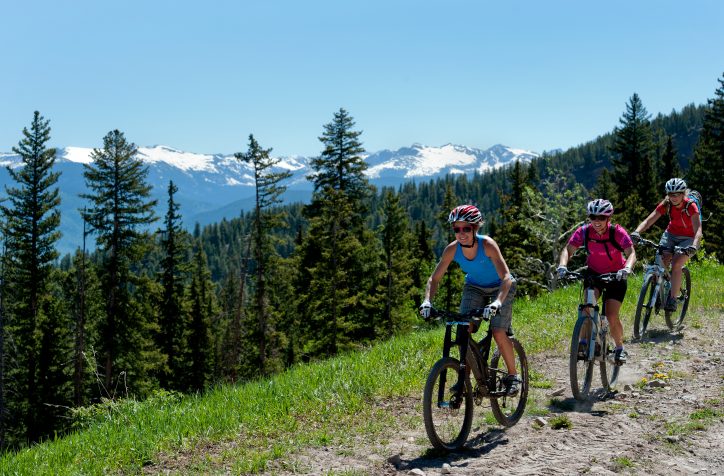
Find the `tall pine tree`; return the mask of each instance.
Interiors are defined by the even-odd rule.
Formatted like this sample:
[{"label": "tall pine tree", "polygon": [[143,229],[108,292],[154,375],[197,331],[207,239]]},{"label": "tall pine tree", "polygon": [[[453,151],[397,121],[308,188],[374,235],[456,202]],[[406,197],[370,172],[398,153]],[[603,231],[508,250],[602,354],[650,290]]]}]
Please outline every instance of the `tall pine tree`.
[{"label": "tall pine tree", "polygon": [[193,259],[193,265],[192,280],[188,291],[191,308],[190,326],[188,340],[188,348],[190,356],[190,369],[188,377],[189,389],[197,391],[204,389],[210,378],[213,353],[210,334],[212,317],[215,313],[213,286],[208,269],[206,256],[202,248],[198,246]]},{"label": "tall pine tree", "polygon": [[[49,374],[64,358],[59,340],[52,338],[63,324],[61,315],[51,311],[54,305],[49,289],[54,260],[58,257],[55,245],[60,236],[59,190],[56,185],[60,174],[52,171],[55,161],[55,149],[46,147],[50,137],[49,122],[35,110],[30,129],[23,128],[23,139],[12,150],[21,157],[23,166],[19,169],[6,168],[18,187],[5,187],[9,203],[0,207],[4,222],[6,252],[4,266],[6,285],[3,291],[9,316],[7,334],[12,336],[16,353],[12,358],[16,365],[8,369],[6,377],[14,389],[11,408],[17,420],[11,425],[14,434],[24,431],[27,441],[32,442],[51,434],[59,417],[56,405],[67,404],[66,400],[54,400],[52,386],[62,387],[64,382],[56,380],[58,376]],[[63,394],[58,390],[57,398]]]},{"label": "tall pine tree", "polygon": [[353,130],[355,123],[346,110],[340,109],[334,116],[333,122],[324,125],[324,132],[320,140],[324,146],[323,153],[312,161],[314,191],[311,204],[304,211],[310,222],[309,232],[299,249],[297,287],[305,291],[300,293],[297,308],[308,341],[302,351],[305,356],[332,355],[359,342],[364,342],[374,335],[373,314],[379,310],[376,293],[375,270],[379,268],[380,258],[378,240],[365,225],[368,213],[366,201],[373,191],[364,174],[366,164],[361,155],[364,151],[359,138],[361,132]]},{"label": "tall pine tree", "polygon": [[188,269],[187,256],[187,233],[183,230],[179,213],[180,205],[176,202],[174,197],[178,190],[176,185],[170,180],[168,188],[168,207],[164,222],[164,227],[161,231],[161,246],[163,253],[163,257],[161,261],[160,282],[163,289],[163,294],[159,309],[160,319],[159,341],[161,350],[166,358],[166,365],[160,375],[160,384],[163,388],[179,390],[186,390],[187,364],[187,348],[186,343],[187,321],[184,306],[184,286]]},{"label": "tall pine tree", "polygon": [[657,202],[658,197],[653,159],[654,151],[653,137],[650,125],[649,115],[638,94],[634,93],[626,106],[626,111],[620,119],[620,126],[614,130],[615,140],[611,150],[617,155],[614,159],[614,181],[618,187],[619,199],[622,203],[619,206],[623,213],[619,218],[624,226],[637,222],[649,212]]},{"label": "tall pine tree", "polygon": [[251,235],[255,274],[254,299],[254,312],[258,319],[258,326],[252,334],[256,340],[254,348],[258,349],[258,354],[255,359],[262,374],[269,374],[270,366],[266,360],[279,356],[279,350],[268,346],[270,333],[274,333],[275,325],[269,305],[269,294],[272,290],[268,288],[269,274],[274,272],[273,264],[278,255],[273,245],[272,229],[283,226],[284,214],[274,207],[281,202],[280,195],[287,189],[279,183],[290,177],[291,173],[287,171],[275,171],[274,167],[278,165],[281,159],[270,157],[271,149],[263,149],[251,134],[247,152],[234,154],[236,158],[251,165],[254,175],[255,198],[252,219],[253,223]]},{"label": "tall pine tree", "polygon": [[[113,130],[103,137],[103,149],[94,149],[91,155],[92,163],[85,165],[84,177],[90,193],[81,195],[90,201],[90,205],[83,213],[93,233],[97,235],[97,244],[103,260],[100,272],[106,306],[105,321],[101,324],[102,334],[101,359],[103,381],[106,392],[113,396],[120,381],[116,379],[116,364],[120,362],[126,375],[139,376],[145,366],[140,350],[149,338],[145,322],[130,314],[132,295],[130,286],[133,280],[131,264],[141,257],[143,241],[142,228],[156,220],[153,210],[157,201],[149,199],[151,188],[146,181],[148,170],[136,156],[137,148],[133,143],[129,143],[121,131]],[[142,383],[125,381],[133,387]]]},{"label": "tall pine tree", "polygon": [[412,271],[414,263],[410,252],[414,238],[409,229],[409,221],[404,209],[400,205],[399,196],[391,190],[387,190],[383,198],[382,223],[380,230],[383,251],[385,259],[385,266],[383,274],[383,285],[385,294],[384,305],[384,313],[382,322],[376,325],[378,335],[388,335],[405,328],[412,318],[412,293],[419,296],[419,289],[412,289]]}]

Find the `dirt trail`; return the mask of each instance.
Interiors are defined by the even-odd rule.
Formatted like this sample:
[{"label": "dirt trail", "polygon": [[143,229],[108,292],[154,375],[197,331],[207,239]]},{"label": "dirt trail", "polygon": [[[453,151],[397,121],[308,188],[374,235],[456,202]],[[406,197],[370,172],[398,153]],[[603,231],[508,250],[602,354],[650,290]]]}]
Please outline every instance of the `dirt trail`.
[{"label": "dirt trail", "polygon": [[[531,369],[548,376],[554,383],[550,389],[531,389],[530,403],[550,412],[542,417],[547,421],[541,428],[536,426],[536,415],[527,415],[514,427],[504,431],[499,427],[482,425],[472,430],[466,449],[459,453],[443,455],[432,451],[423,426],[419,398],[411,397],[395,403],[392,409],[405,424],[374,442],[359,438],[338,447],[332,446],[292,455],[294,473],[276,467],[270,471],[275,474],[415,474],[419,475],[538,474],[564,475],[583,474],[724,474],[724,314],[719,310],[713,318],[700,320],[697,325],[676,333],[669,333],[659,321],[644,341],[628,343],[629,362],[622,370],[617,394],[606,396],[599,394],[590,403],[580,404],[572,398],[568,378],[567,356],[550,354],[534,356],[530,359]],[[555,417],[565,416],[571,421],[571,428],[554,429],[551,424]],[[641,384],[643,377],[656,383]],[[597,368],[593,382],[600,382]]]}]

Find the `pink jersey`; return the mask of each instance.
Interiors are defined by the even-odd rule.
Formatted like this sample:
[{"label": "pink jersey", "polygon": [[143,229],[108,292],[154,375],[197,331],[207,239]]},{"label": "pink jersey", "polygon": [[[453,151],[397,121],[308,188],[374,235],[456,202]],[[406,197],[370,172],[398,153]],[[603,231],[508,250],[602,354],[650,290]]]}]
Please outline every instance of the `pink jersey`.
[{"label": "pink jersey", "polygon": [[[599,235],[591,225],[584,225],[576,230],[569,240],[568,245],[578,248],[584,245],[584,227],[589,227],[589,235],[587,265],[593,273],[601,274],[618,271],[625,266],[625,258],[622,252],[617,249],[609,240],[609,228],[607,227],[603,235]],[[621,248],[625,250],[633,246],[632,241],[627,231],[618,224],[614,226],[614,239]]]},{"label": "pink jersey", "polygon": [[[680,207],[674,207],[673,204],[670,208],[670,221],[666,230],[668,232],[673,235],[679,236],[694,237],[694,231],[691,216],[699,214],[698,206],[693,202],[688,205],[688,214],[684,211],[685,203],[691,201],[686,197],[682,202]],[[656,208],[656,212],[664,216],[668,217],[667,206],[664,200]]]}]

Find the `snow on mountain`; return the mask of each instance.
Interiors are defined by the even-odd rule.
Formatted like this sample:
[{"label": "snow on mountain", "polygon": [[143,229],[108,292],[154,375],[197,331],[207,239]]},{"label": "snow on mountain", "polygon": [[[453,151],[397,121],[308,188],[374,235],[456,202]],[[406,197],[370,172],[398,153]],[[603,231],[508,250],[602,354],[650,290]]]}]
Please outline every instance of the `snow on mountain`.
[{"label": "snow on mountain", "polygon": [[[175,198],[180,205],[184,224],[190,228],[197,222],[203,225],[235,217],[253,204],[253,170],[251,165],[238,160],[231,154],[203,154],[186,152],[158,144],[152,147],[138,147],[138,157],[147,164],[149,171],[147,179],[152,188],[152,198],[158,200],[157,216],[164,216],[169,180],[179,188]],[[396,150],[382,150],[363,157],[368,164],[367,175],[373,185],[396,187],[408,180],[432,179],[449,174],[467,174],[480,173],[504,166],[516,160],[528,161],[539,155],[533,152],[497,145],[485,150],[450,144],[438,147],[415,144]],[[91,163],[92,148],[66,147],[57,149],[56,169],[61,175],[58,183],[61,194],[61,229],[63,236],[58,247],[63,252],[74,251],[82,235],[82,224],[78,210],[86,205],[79,195],[86,192],[82,165]],[[311,196],[313,186],[307,177],[312,171],[309,166],[310,158],[299,156],[281,157],[277,167],[293,174],[284,184],[288,189],[282,198],[288,201],[307,201]],[[18,155],[0,152],[0,198],[5,186],[16,187],[5,167],[15,168],[23,165]]]},{"label": "snow on mountain", "polygon": [[371,155],[366,158],[369,165],[367,174],[371,180],[394,177],[404,179],[411,179],[421,177],[429,178],[449,174],[471,174],[475,172],[481,173],[500,167],[517,160],[526,162],[539,155],[532,152],[499,145],[483,150],[450,144],[439,147],[431,147],[418,144],[394,151],[384,150]]}]

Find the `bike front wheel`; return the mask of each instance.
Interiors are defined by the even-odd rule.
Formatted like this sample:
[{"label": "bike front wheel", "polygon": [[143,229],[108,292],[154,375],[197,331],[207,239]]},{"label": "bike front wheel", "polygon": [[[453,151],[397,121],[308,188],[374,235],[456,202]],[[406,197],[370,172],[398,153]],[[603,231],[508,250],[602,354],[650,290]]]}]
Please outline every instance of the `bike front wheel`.
[{"label": "bike front wheel", "polygon": [[472,425],[474,405],[470,380],[466,376],[464,388],[460,392],[453,391],[452,387],[457,383],[460,370],[460,364],[458,360],[451,357],[447,357],[440,360],[433,366],[426,382],[423,397],[423,415],[426,431],[430,441],[435,448],[448,451],[458,450],[465,444]]},{"label": "bike front wheel", "polygon": [[[518,422],[523,415],[527,401],[529,385],[529,376],[527,358],[525,352],[521,343],[513,338],[511,341],[513,346],[516,370],[521,381],[519,385],[519,392],[515,395],[495,398],[491,398],[491,409],[494,416],[499,423],[506,427],[512,426]],[[496,391],[504,391],[505,387],[503,380],[508,374],[505,364],[498,349],[497,348],[490,362],[490,370],[495,373]]]},{"label": "bike front wheel", "polygon": [[677,310],[673,312],[666,311],[665,314],[666,323],[670,330],[678,330],[682,323],[686,315],[691,295],[691,278],[689,269],[685,266],[682,270],[682,282],[679,296],[677,299]]},{"label": "bike front wheel", "polygon": [[[571,340],[569,360],[569,369],[571,388],[574,398],[581,401],[585,401],[590,395],[595,360],[593,358],[589,359],[588,345],[594,345],[595,338],[592,334],[592,326],[589,318],[579,318],[575,325]],[[583,341],[587,342],[581,347],[585,358],[579,358],[579,344]]]},{"label": "bike front wheel", "polygon": [[634,327],[634,338],[639,339],[643,337],[647,329],[650,318],[655,305],[656,280],[654,275],[649,274],[644,279],[640,293],[635,314]]},{"label": "bike front wheel", "polygon": [[604,353],[600,363],[600,373],[602,386],[607,391],[612,391],[617,386],[620,369],[620,365],[617,365],[608,360],[609,358],[613,361],[615,345],[609,330],[606,334],[603,344]]}]

